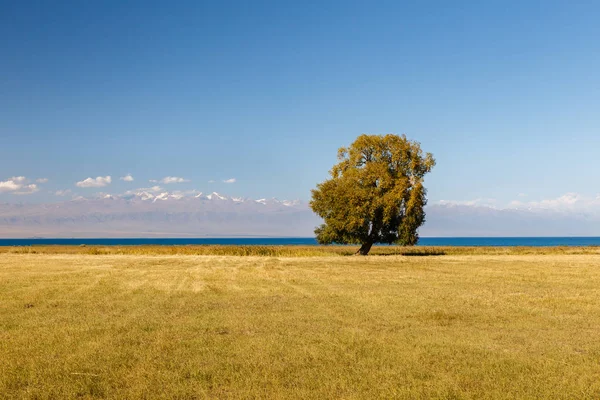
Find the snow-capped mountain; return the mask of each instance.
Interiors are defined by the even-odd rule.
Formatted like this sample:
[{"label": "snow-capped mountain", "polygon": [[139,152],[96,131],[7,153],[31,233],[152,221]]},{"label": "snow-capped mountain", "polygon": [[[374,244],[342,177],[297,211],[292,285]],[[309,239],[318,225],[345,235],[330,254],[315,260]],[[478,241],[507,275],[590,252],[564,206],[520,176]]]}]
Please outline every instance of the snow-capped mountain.
[{"label": "snow-capped mountain", "polygon": [[[323,222],[309,209],[307,202],[269,198],[254,199],[242,197],[232,197],[217,193],[206,194],[195,192],[167,192],[154,187],[130,192],[120,195],[102,194],[92,198],[78,197],[68,201],[46,204],[0,204],[0,237],[28,237],[35,236],[58,237],[145,237],[160,236],[169,237],[270,236],[313,236],[314,228]],[[600,236],[600,213],[586,210],[580,212],[535,208],[507,208],[503,209],[486,206],[451,204],[435,204],[426,207],[426,223],[419,231],[423,236]]]},{"label": "snow-capped mountain", "polygon": [[240,197],[232,197],[214,192],[209,194],[194,192],[167,192],[157,187],[132,191],[121,195],[101,194],[92,198],[77,197],[72,200],[49,204],[0,204],[0,237],[46,236],[65,237],[172,236],[310,236],[320,221],[312,212],[306,203],[296,200],[261,199],[257,200]]},{"label": "snow-capped mountain", "polygon": [[210,194],[205,196],[206,199],[211,200],[227,200],[229,199],[225,196],[223,196],[216,192],[214,192]]},{"label": "snow-capped mountain", "polygon": [[[171,200],[194,199],[204,201],[228,201],[236,203],[255,203],[265,205],[282,205],[288,207],[304,206],[300,200],[279,200],[276,198],[263,198],[255,200],[243,197],[231,197],[215,192],[208,194],[200,192],[182,193],[184,192],[172,192],[157,190],[140,190],[128,192],[122,195],[102,195],[94,199],[118,199],[148,201],[155,202],[158,200]],[[93,198],[87,200],[93,200]]]}]

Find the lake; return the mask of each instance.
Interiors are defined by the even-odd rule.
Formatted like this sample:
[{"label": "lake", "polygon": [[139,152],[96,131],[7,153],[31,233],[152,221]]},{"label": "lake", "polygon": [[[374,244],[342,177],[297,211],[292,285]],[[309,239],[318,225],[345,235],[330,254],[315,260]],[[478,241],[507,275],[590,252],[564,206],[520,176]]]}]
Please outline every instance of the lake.
[{"label": "lake", "polygon": [[[315,238],[80,238],[28,238],[23,239],[0,239],[0,246],[63,245],[102,245],[106,246],[119,245],[317,245]],[[530,246],[538,247],[561,246],[600,246],[600,237],[469,237],[425,237],[420,239],[418,245],[425,246]]]}]

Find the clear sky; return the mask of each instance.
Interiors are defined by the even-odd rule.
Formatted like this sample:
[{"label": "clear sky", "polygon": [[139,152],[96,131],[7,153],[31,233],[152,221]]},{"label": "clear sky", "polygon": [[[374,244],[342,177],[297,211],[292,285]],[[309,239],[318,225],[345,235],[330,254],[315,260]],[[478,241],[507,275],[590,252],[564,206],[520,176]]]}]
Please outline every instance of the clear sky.
[{"label": "clear sky", "polygon": [[[427,180],[430,201],[492,199],[504,205],[515,199],[539,201],[573,193],[594,198],[600,190],[600,1],[522,1],[336,2],[164,1],[0,1],[0,181],[8,182],[0,192],[0,201],[59,201],[52,192],[69,189],[75,194],[89,195],[99,190],[114,193],[151,185],[167,176],[184,178],[187,182],[169,184],[181,190],[219,191],[230,195],[309,200],[311,188],[327,177],[338,147],[349,144],[360,133],[405,133],[435,155],[438,165]],[[75,186],[77,181],[111,175],[111,183],[101,188]],[[118,179],[130,173],[133,183]],[[16,192],[36,192],[26,196],[15,196]],[[20,183],[10,178],[24,176]]]}]

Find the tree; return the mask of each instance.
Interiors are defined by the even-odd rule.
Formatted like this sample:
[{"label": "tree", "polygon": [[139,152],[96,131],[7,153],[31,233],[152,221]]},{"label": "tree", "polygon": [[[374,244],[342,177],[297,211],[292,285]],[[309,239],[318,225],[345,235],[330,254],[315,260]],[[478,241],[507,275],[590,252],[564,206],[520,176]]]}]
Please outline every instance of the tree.
[{"label": "tree", "polygon": [[339,163],[333,166],[330,172],[331,178],[319,184],[312,192],[311,209],[326,222],[314,230],[319,244],[361,244],[356,255],[367,255],[374,243],[381,243],[407,245],[415,245],[418,240],[418,229],[425,221],[426,190],[423,185],[424,176],[434,167],[435,161],[431,153],[423,154],[418,142],[408,140],[405,135],[361,135],[347,148],[341,147],[338,152]]}]

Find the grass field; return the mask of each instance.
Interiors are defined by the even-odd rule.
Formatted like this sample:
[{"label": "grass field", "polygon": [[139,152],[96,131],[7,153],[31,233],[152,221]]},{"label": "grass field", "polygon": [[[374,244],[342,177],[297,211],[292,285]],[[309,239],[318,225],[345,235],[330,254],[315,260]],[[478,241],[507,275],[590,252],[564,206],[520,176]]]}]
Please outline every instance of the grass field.
[{"label": "grass field", "polygon": [[[280,257],[334,257],[354,255],[359,246],[283,246],[271,245],[267,246],[253,245],[192,245],[170,246],[150,245],[134,246],[71,246],[56,245],[52,246],[32,246],[0,247],[0,254],[69,254],[92,255],[201,255],[226,256],[257,256]],[[594,254],[600,255],[600,246],[574,247],[569,246],[557,247],[464,247],[438,246],[434,247],[422,246],[411,247],[391,246],[374,246],[369,255],[435,256],[444,255],[574,255]]]},{"label": "grass field", "polygon": [[[211,251],[167,248],[0,248],[0,398],[12,399],[103,398],[126,399],[149,398],[285,398],[320,399],[333,398],[512,399],[517,398],[600,399],[600,259],[596,249],[419,249],[423,257],[400,255],[416,251],[399,248],[380,248],[373,252],[390,256],[346,257],[344,248],[270,248],[265,256],[197,255]],[[220,252],[249,253],[232,247]]]}]

